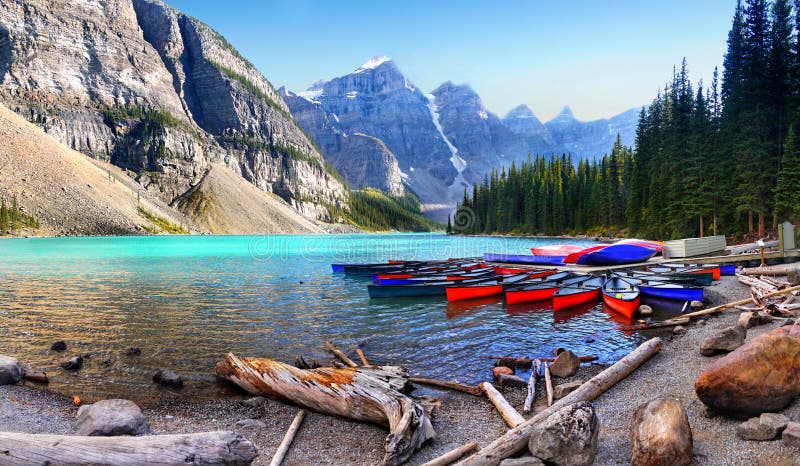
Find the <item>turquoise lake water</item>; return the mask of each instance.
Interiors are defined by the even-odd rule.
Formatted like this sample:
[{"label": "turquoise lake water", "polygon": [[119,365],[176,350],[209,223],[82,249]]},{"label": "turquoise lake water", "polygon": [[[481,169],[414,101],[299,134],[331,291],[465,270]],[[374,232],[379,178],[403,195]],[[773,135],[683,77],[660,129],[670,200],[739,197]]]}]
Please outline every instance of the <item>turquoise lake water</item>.
[{"label": "turquoise lake water", "polygon": [[[326,339],[334,341],[341,350],[350,350],[360,342],[371,363],[406,365],[412,374],[471,383],[491,378],[491,355],[548,356],[554,347],[569,347],[578,353],[599,355],[602,362],[614,362],[643,340],[643,336],[618,331],[620,321],[597,303],[555,314],[547,303],[508,307],[501,298],[448,304],[444,298],[369,300],[366,288],[369,281],[331,273],[331,262],[376,262],[391,259],[438,259],[481,256],[483,252],[528,253],[530,247],[556,243],[593,244],[589,242],[523,238],[451,237],[440,234],[353,235],[171,236],[15,239],[0,240],[0,353],[18,357],[23,363],[49,373],[51,389],[92,399],[115,396],[149,400],[164,392],[150,382],[154,371],[162,367],[184,374],[188,383],[178,396],[217,396],[229,390],[214,378],[214,364],[228,352],[293,362],[296,355],[326,363],[332,359],[323,346]],[[90,354],[81,372],[69,373],[57,367],[59,362],[73,356]],[[61,354],[48,349],[56,340],[65,340],[69,348]],[[122,356],[123,349],[139,346],[142,356]]]}]

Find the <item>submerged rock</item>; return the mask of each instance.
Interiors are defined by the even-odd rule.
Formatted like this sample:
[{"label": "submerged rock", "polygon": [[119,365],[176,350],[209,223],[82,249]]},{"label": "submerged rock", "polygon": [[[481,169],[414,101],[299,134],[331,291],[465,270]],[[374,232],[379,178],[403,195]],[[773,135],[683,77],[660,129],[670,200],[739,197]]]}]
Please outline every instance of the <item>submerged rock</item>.
[{"label": "submerged rock", "polygon": [[141,435],[149,432],[149,424],[138,406],[131,401],[122,399],[112,399],[99,401],[90,405],[85,405],[79,408],[76,423],[76,435],[95,436]]},{"label": "submerged rock", "polygon": [[3,355],[0,355],[0,385],[12,385],[17,383],[22,379],[23,373],[23,369],[19,361],[15,358]]},{"label": "submerged rock", "polygon": [[765,412],[776,412],[788,406],[800,393],[800,366],[796,363],[800,358],[800,326],[778,328],[761,335],[729,354],[710,364],[695,382],[695,391],[702,402],[723,415],[741,418],[753,417]]},{"label": "submerged rock", "polygon": [[67,349],[67,347],[66,343],[62,340],[63,341],[58,341],[53,343],[50,348],[50,350],[59,352]]},{"label": "submerged rock", "polygon": [[542,422],[533,429],[529,442],[529,449],[532,455],[546,462],[567,466],[587,466],[592,464],[596,455],[599,429],[599,422],[592,404],[587,402],[580,402],[565,406]]},{"label": "submerged rock", "polygon": [[633,417],[631,435],[632,439],[631,464],[638,466],[677,466],[691,464],[693,452],[693,440],[692,433],[684,407],[679,401],[668,399],[661,399],[652,401],[637,408]]},{"label": "submerged rock", "polygon": [[711,356],[719,352],[723,352],[732,351],[744,344],[746,336],[746,329],[737,324],[733,326],[724,328],[713,335],[705,339],[701,342],[700,349],[701,354],[705,356]]},{"label": "submerged rock", "polygon": [[553,376],[564,378],[570,377],[576,374],[580,367],[580,359],[571,351],[561,351],[556,357],[554,361],[550,366],[550,371]]},{"label": "submerged rock", "polygon": [[60,363],[60,367],[64,368],[64,369],[72,371],[76,371],[80,369],[84,363],[84,359],[80,355],[67,360]]},{"label": "submerged rock", "polygon": [[649,316],[653,315],[654,312],[651,306],[647,305],[640,305],[638,309],[638,311],[639,315],[644,316]]},{"label": "submerged rock", "polygon": [[123,355],[128,356],[138,356],[142,354],[142,352],[140,348],[136,347],[132,347],[128,348],[123,351]]},{"label": "submerged rock", "polygon": [[181,376],[174,372],[170,370],[159,370],[153,377],[153,381],[159,384],[168,386],[177,387],[183,387],[183,380]]}]

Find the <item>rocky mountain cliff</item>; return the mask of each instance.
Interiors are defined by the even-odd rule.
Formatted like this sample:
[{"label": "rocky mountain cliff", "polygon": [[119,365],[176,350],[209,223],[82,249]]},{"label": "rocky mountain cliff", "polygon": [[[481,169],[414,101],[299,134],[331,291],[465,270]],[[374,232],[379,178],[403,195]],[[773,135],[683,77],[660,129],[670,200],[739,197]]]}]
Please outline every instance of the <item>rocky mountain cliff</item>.
[{"label": "rocky mountain cliff", "polygon": [[[419,195],[429,216],[443,221],[463,195],[463,190],[480,181],[491,171],[527,159],[529,154],[558,154],[569,152],[578,157],[599,157],[610,150],[619,131],[625,144],[632,144],[638,113],[635,109],[606,120],[587,122],[577,121],[567,107],[559,116],[544,124],[524,105],[515,108],[502,119],[485,108],[479,95],[468,86],[446,82],[428,94],[422,92],[402,74],[394,62],[385,57],[375,57],[350,74],[327,81],[320,81],[305,91],[294,93],[281,87],[279,92],[300,124],[317,143],[326,159],[355,187],[371,186],[392,192],[400,192],[403,184]],[[356,135],[369,136],[384,143],[388,153],[379,145],[354,144]],[[369,165],[369,170],[357,169]]]},{"label": "rocky mountain cliff", "polygon": [[310,218],[328,218],[328,206],[343,206],[348,192],[324,162],[318,150],[292,118],[285,103],[269,82],[220,35],[204,24],[155,0],[113,0],[91,1],[43,0],[6,0],[0,3],[0,100],[54,137],[72,148],[125,169],[147,189],[171,204],[197,184],[215,163],[222,165],[263,191],[276,194]]}]

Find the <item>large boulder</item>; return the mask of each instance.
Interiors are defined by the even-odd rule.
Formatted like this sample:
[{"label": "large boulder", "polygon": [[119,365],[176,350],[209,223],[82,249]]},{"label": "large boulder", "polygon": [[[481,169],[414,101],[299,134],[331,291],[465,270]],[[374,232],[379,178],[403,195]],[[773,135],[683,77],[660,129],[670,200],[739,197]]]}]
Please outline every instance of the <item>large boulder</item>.
[{"label": "large boulder", "polygon": [[710,364],[695,382],[695,391],[702,402],[715,411],[730,417],[747,418],[760,415],[761,413],[779,411],[789,405],[800,393],[800,364],[796,364],[800,357],[800,326],[782,327],[763,334],[727,355]]},{"label": "large boulder", "polygon": [[93,404],[81,406],[78,411],[76,425],[76,435],[95,436],[141,435],[149,432],[149,425],[138,406],[131,401],[120,399],[101,400]]},{"label": "large boulder", "polygon": [[570,377],[576,374],[580,366],[580,360],[572,351],[563,351],[558,354],[553,362],[550,366],[550,371],[553,376],[564,378]]},{"label": "large boulder", "polygon": [[531,453],[545,462],[552,463],[562,466],[578,466],[591,465],[596,455],[598,442],[599,422],[592,404],[587,402],[579,402],[565,406],[542,422],[533,429],[529,442],[529,448]]},{"label": "large boulder", "polygon": [[738,324],[733,326],[724,328],[713,335],[705,339],[701,342],[700,351],[703,356],[711,356],[719,352],[726,352],[735,350],[744,344],[746,336],[746,329]]},{"label": "large boulder", "polygon": [[22,367],[19,361],[15,358],[3,355],[0,355],[0,385],[12,385],[17,383],[22,379],[23,373]]},{"label": "large boulder", "polygon": [[686,465],[691,463],[693,452],[693,442],[692,433],[684,407],[679,401],[668,399],[654,400],[639,407],[635,412],[633,417],[631,434],[632,438],[631,465],[638,465],[659,466]]}]

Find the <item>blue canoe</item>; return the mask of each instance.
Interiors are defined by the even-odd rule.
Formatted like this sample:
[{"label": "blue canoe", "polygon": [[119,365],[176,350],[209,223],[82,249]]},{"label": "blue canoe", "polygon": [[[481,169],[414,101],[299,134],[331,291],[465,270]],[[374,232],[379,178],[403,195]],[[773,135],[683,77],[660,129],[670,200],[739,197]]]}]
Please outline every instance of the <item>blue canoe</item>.
[{"label": "blue canoe", "polygon": [[684,301],[703,301],[703,289],[699,287],[692,287],[679,284],[667,283],[662,283],[650,282],[652,283],[640,284],[638,286],[642,294],[656,298]]},{"label": "blue canoe", "polygon": [[577,264],[586,265],[617,265],[644,262],[657,254],[657,250],[647,247],[631,244],[613,244],[606,247],[590,252],[579,257]]},{"label": "blue canoe", "polygon": [[504,254],[484,253],[484,261],[491,262],[525,264],[548,265],[564,265],[564,258],[567,256],[550,256],[530,255],[520,254],[522,255],[508,254]]},{"label": "blue canoe", "polygon": [[720,275],[725,276],[735,276],[736,274],[736,265],[720,265],[719,267],[720,271]]}]

